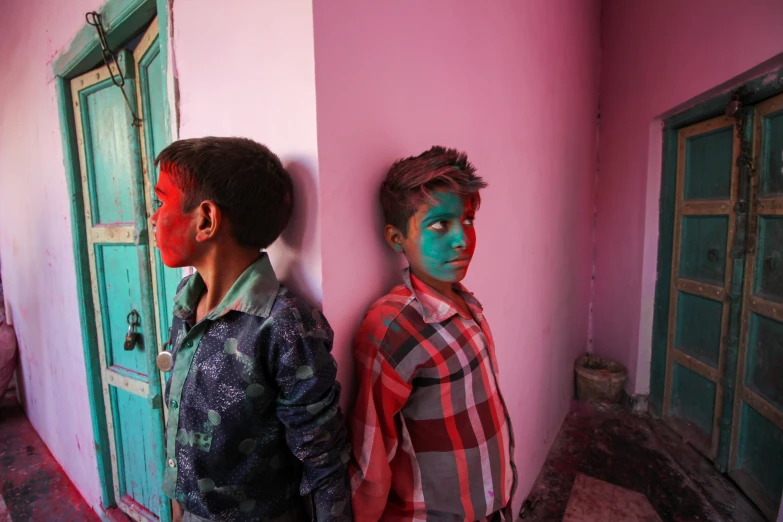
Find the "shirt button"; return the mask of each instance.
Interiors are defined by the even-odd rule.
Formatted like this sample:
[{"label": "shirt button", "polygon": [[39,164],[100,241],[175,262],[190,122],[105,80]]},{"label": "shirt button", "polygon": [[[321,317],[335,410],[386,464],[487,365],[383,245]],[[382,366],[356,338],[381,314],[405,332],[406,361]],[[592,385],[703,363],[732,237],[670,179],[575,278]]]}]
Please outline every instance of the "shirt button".
[{"label": "shirt button", "polygon": [[168,466],[172,468],[174,468],[176,464],[175,463],[174,459],[169,459],[168,462]]},{"label": "shirt button", "polygon": [[171,402],[171,408],[177,408],[178,406],[178,405],[177,401],[173,400]]},{"label": "shirt button", "polygon": [[193,343],[191,340],[187,340],[184,344],[185,347],[188,348],[192,347]]}]

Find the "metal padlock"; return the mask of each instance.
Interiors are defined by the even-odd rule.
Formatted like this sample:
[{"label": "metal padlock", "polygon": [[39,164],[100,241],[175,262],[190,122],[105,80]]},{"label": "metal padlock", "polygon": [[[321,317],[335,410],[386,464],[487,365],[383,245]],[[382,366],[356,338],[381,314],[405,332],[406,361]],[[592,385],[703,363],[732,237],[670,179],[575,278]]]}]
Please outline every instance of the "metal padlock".
[{"label": "metal padlock", "polygon": [[126,351],[130,351],[133,350],[138,340],[138,334],[133,330],[133,326],[129,326],[128,332],[125,337],[124,345],[123,346]]},{"label": "metal padlock", "polygon": [[134,309],[127,315],[128,329],[123,346],[125,351],[132,351],[138,342],[139,334],[135,332],[135,328],[139,323],[139,314]]}]

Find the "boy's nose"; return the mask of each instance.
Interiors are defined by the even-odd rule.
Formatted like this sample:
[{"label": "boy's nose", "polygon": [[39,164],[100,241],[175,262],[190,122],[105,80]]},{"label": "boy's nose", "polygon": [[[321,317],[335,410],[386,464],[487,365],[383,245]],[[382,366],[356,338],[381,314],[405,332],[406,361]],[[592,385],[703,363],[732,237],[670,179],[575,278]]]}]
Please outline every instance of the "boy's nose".
[{"label": "boy's nose", "polygon": [[452,248],[457,249],[464,249],[467,245],[467,236],[462,226],[458,227],[455,227],[452,237]]}]

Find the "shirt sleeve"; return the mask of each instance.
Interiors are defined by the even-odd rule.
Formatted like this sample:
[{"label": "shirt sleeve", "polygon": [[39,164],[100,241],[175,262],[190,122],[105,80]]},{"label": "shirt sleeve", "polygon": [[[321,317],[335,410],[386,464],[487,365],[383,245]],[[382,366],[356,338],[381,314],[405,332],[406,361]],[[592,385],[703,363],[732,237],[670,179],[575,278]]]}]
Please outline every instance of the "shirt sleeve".
[{"label": "shirt sleeve", "polygon": [[380,340],[374,335],[382,323],[373,319],[371,315],[366,318],[354,344],[354,351],[358,389],[356,403],[351,416],[351,432],[353,447],[353,458],[349,465],[352,491],[352,501],[355,521],[377,521],[383,516],[392,482],[392,472],[390,464],[395,455],[400,441],[396,418],[408,399],[412,389],[389,364],[379,346]]},{"label": "shirt sleeve", "polygon": [[303,321],[303,311],[293,308],[289,316],[278,322],[274,341],[276,362],[272,365],[275,381],[278,387],[277,414],[286,429],[286,441],[291,451],[304,465],[300,491],[303,496],[312,494],[317,522],[351,522],[350,489],[346,467],[350,454],[343,414],[339,406],[341,388],[336,379],[337,364],[330,352],[333,334],[325,320],[318,312],[308,313]]}]

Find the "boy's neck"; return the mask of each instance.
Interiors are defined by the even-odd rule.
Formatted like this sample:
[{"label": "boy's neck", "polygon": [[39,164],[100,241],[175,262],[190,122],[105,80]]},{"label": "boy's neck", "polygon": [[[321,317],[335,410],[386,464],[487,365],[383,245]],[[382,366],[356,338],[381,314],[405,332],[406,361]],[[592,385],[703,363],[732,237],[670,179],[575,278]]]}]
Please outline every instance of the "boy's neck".
[{"label": "boy's neck", "polygon": [[198,303],[197,310],[197,322],[217,307],[234,284],[247,268],[259,259],[262,252],[243,248],[229,251],[213,252],[208,255],[194,267],[202,278],[206,287]]},{"label": "boy's neck", "polygon": [[435,290],[444,296],[456,302],[461,301],[461,296],[454,289],[454,283],[435,279],[425,274],[418,274],[411,269],[411,273],[421,281]]},{"label": "boy's neck", "polygon": [[424,283],[432,288],[451,301],[464,316],[469,317],[473,315],[461,294],[454,289],[454,283],[446,281],[442,281],[426,276],[422,277],[411,270],[411,273]]}]

